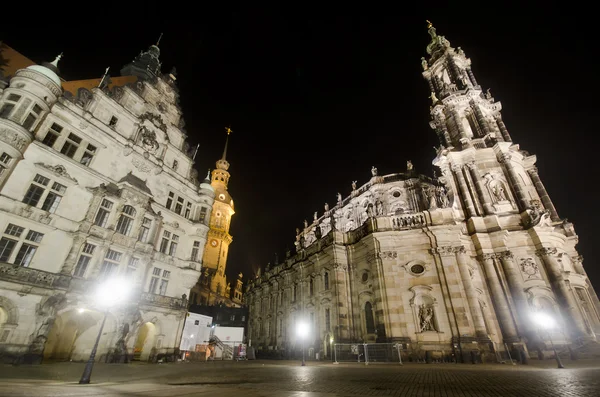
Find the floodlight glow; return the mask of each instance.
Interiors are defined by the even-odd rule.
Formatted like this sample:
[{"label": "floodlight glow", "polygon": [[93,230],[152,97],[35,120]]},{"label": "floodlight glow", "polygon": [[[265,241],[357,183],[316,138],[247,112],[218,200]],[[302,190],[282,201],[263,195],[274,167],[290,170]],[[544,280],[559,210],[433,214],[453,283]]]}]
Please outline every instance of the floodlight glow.
[{"label": "floodlight glow", "polygon": [[554,327],[556,323],[555,322],[555,321],[552,317],[547,314],[542,312],[538,312],[533,314],[532,317],[535,323],[539,325],[542,328],[546,329],[550,329]]},{"label": "floodlight glow", "polygon": [[83,308],[79,308],[78,310],[78,314],[79,312],[80,314],[84,312],[86,310]]},{"label": "floodlight glow", "polygon": [[192,338],[195,336],[193,334],[189,336]]},{"label": "floodlight glow", "polygon": [[308,324],[304,322],[300,322],[297,326],[297,333],[300,338],[304,338],[308,335],[309,329]]},{"label": "floodlight glow", "polygon": [[114,279],[107,280],[99,285],[96,290],[95,297],[96,302],[99,306],[106,307],[112,306],[125,300],[130,293],[131,285],[123,279],[116,278]]}]

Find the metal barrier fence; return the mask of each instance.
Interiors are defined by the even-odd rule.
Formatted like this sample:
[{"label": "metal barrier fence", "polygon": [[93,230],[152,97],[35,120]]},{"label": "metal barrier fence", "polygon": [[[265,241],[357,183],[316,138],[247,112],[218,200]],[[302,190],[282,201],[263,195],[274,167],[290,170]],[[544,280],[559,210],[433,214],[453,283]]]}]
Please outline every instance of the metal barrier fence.
[{"label": "metal barrier fence", "polygon": [[401,352],[401,344],[393,343],[362,343],[352,344],[336,343],[334,346],[334,364],[341,362],[352,362],[365,363],[365,365],[372,363],[398,363],[403,366],[400,350]]}]

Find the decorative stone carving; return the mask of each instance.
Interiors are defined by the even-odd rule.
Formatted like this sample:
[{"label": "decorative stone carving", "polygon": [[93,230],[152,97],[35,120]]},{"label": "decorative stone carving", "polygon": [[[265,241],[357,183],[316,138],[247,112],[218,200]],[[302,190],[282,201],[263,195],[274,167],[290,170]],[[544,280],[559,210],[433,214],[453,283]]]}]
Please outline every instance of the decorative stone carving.
[{"label": "decorative stone carving", "polygon": [[397,259],[398,255],[399,254],[395,251],[381,251],[380,253],[379,251],[379,256],[381,259],[388,260]]},{"label": "decorative stone carving", "polygon": [[140,136],[139,141],[144,149],[150,152],[154,152],[160,147],[156,139],[156,133],[150,130],[144,126],[140,126],[139,135]]},{"label": "decorative stone carving", "polygon": [[143,160],[140,159],[136,157],[132,157],[132,163],[136,168],[142,172],[146,173],[150,172],[153,168],[152,166]]},{"label": "decorative stone carving", "polygon": [[520,267],[523,274],[526,279],[532,279],[541,278],[538,265],[532,258],[521,258],[520,263]]},{"label": "decorative stone carving", "polygon": [[542,247],[536,251],[536,255],[541,256],[546,256],[557,255],[557,249],[554,247]]},{"label": "decorative stone carving", "polygon": [[17,133],[6,129],[0,129],[0,140],[8,144],[18,150],[22,150],[25,146],[27,144],[27,140],[22,137]]},{"label": "decorative stone carving", "polygon": [[124,94],[124,90],[122,87],[116,86],[112,88],[111,96],[115,101],[119,101],[122,98]]},{"label": "decorative stone carving", "polygon": [[372,165],[371,172],[373,177],[377,176],[378,172],[377,168],[373,166]]},{"label": "decorative stone carving", "polygon": [[438,331],[435,327],[434,314],[433,305],[429,305],[423,304],[419,306],[419,314],[420,332],[433,331]]},{"label": "decorative stone carving", "polygon": [[93,98],[93,94],[88,89],[84,88],[79,88],[77,92],[77,96],[75,102],[78,105],[84,108],[86,108]]},{"label": "decorative stone carving", "polygon": [[449,255],[453,255],[455,251],[454,252],[454,247],[448,246],[440,246],[438,247],[432,247],[430,250],[431,254],[434,255],[436,254],[444,256]]},{"label": "decorative stone carving", "polygon": [[438,186],[436,189],[435,194],[436,194],[440,209],[441,208],[448,208],[450,205],[450,203],[446,189],[444,186]]},{"label": "decorative stone carving", "polygon": [[139,117],[140,121],[148,120],[157,128],[161,130],[166,133],[167,131],[167,127],[162,118],[160,115],[156,115],[149,112],[146,112]]},{"label": "decorative stone carving", "polygon": [[64,166],[59,164],[54,166],[49,165],[39,162],[34,165],[39,166],[44,168],[61,177],[69,180],[77,184],[78,182],[75,178],[71,177],[69,173],[66,170]]}]

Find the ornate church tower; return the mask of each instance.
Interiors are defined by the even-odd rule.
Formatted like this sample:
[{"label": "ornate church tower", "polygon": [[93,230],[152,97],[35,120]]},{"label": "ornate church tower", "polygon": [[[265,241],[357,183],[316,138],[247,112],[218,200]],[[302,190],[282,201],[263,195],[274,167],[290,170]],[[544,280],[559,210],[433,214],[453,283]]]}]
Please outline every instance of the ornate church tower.
[{"label": "ornate church tower", "polygon": [[[540,342],[537,335],[536,315],[543,312],[555,320],[574,345],[586,340],[595,340],[595,333],[600,332],[599,310],[600,304],[582,265],[582,258],[575,248],[578,239],[572,224],[560,218],[541,180],[536,167],[536,156],[520,149],[519,145],[514,143],[502,119],[500,102],[494,100],[489,90],[483,92],[471,69],[471,61],[460,48],[453,48],[445,37],[437,34],[430,22],[427,30],[432,39],[426,49],[430,59],[422,58],[423,74],[431,92],[430,125],[438,135],[441,145],[433,162],[442,172],[441,180],[454,198],[454,218],[465,223],[465,245],[470,246],[473,263],[480,264],[470,272],[482,272],[505,343],[536,349]],[[472,307],[478,310],[480,303],[476,289],[466,280],[465,291]]]},{"label": "ornate church tower", "polygon": [[228,191],[228,184],[230,177],[228,170],[230,165],[226,158],[229,135],[233,130],[226,128],[227,136],[222,158],[216,162],[216,168],[212,171],[211,184],[215,191],[215,200],[210,218],[207,244],[203,258],[203,277],[208,278],[205,283],[210,285],[210,293],[205,302],[210,305],[222,302],[227,305],[230,300],[231,287],[226,278],[225,272],[229,248],[233,238],[229,233],[231,219],[234,214],[234,203]]}]

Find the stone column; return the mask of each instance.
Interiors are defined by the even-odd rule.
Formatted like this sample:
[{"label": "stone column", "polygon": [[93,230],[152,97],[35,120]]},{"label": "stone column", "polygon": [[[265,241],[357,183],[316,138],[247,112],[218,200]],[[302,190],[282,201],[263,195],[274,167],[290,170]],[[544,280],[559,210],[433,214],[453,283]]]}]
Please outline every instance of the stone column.
[{"label": "stone column", "polygon": [[502,331],[504,342],[517,342],[519,339],[518,334],[511,311],[496,270],[495,258],[495,254],[484,254],[481,260],[483,267],[486,281],[490,291],[491,299]]},{"label": "stone column", "polygon": [[460,140],[465,139],[469,140],[469,138],[462,123],[460,114],[456,108],[455,108],[453,109],[452,110],[452,116],[456,125],[457,130],[460,136]]},{"label": "stone column", "polygon": [[497,124],[503,138],[505,142],[512,142],[512,140],[506,127],[502,119],[500,114],[498,114],[495,118]]},{"label": "stone column", "polygon": [[512,186],[517,198],[517,203],[520,211],[525,211],[523,210],[530,208],[529,203],[522,186],[518,176],[511,162],[511,155],[508,153],[504,153],[500,155],[499,160],[500,163],[504,164],[511,187]]},{"label": "stone column", "polygon": [[575,297],[572,292],[567,280],[563,277],[563,273],[560,265],[556,257],[557,252],[557,248],[548,248],[544,247],[539,249],[536,253],[542,260],[551,285],[557,299],[561,312],[564,317],[566,327],[570,334],[576,339],[583,337],[588,335],[584,320]]},{"label": "stone column", "polygon": [[475,209],[469,190],[464,177],[462,167],[459,165],[453,165],[452,170],[457,180],[461,198],[464,204],[464,208],[466,213],[465,218],[473,217],[477,215]]},{"label": "stone column", "polygon": [[470,68],[467,68],[466,70],[467,74],[473,85],[474,86],[478,86],[478,84],[472,71]]},{"label": "stone column", "polygon": [[491,204],[491,198],[487,189],[483,185],[478,170],[475,165],[474,161],[466,164],[466,165],[469,170],[471,177],[475,184],[476,189],[486,215],[490,215],[494,214],[494,209]]},{"label": "stone column", "polygon": [[529,324],[529,306],[527,302],[527,298],[524,291],[524,282],[517,265],[514,261],[514,254],[508,250],[497,254],[498,259],[499,258],[502,265],[503,271],[511,292],[514,303],[515,301],[516,310],[519,320],[520,325],[528,331],[530,327],[526,325]]},{"label": "stone column", "polygon": [[442,137],[447,147],[452,146],[452,141],[449,133],[446,126],[446,122],[444,118],[439,114],[435,116],[435,125],[436,131],[440,137],[441,139]]},{"label": "stone column", "polygon": [[470,100],[470,106],[473,110],[475,117],[475,118],[481,129],[484,135],[485,136],[489,134],[490,134],[490,128],[489,128],[487,120],[485,119],[481,110],[474,100]]},{"label": "stone column", "polygon": [[65,260],[60,273],[67,274],[71,274],[76,263],[77,257],[82,245],[86,239],[85,235],[78,234],[73,237],[73,242],[70,250]]},{"label": "stone column", "polygon": [[484,320],[479,303],[476,290],[475,290],[471,276],[471,271],[468,262],[469,262],[465,247],[463,246],[459,246],[454,248],[463,285],[466,294],[475,331],[477,337],[488,337],[487,329]]},{"label": "stone column", "polygon": [[545,208],[550,211],[550,216],[553,221],[559,221],[560,219],[554,206],[539,176],[537,167],[533,167],[532,169],[527,170],[533,182],[537,192]]}]

